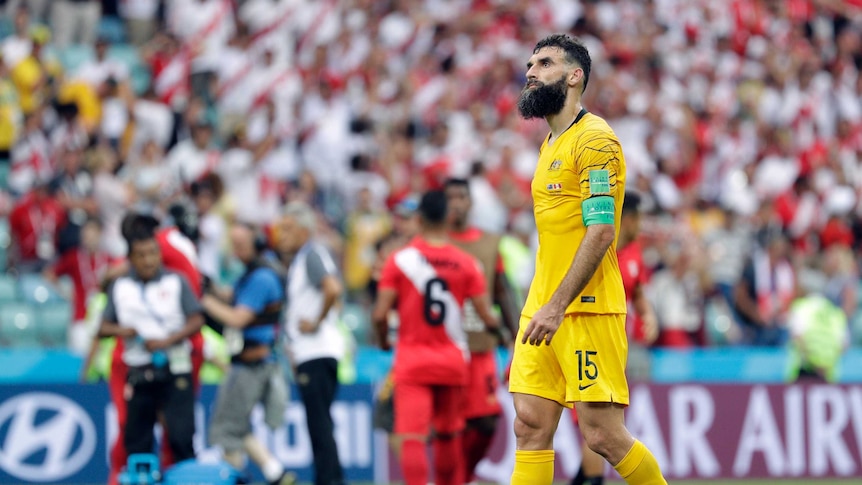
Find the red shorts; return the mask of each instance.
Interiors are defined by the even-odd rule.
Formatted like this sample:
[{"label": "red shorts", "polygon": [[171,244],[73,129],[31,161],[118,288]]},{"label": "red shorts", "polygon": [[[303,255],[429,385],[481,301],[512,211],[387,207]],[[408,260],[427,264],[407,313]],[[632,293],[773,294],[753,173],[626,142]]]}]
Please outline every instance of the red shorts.
[{"label": "red shorts", "polygon": [[461,431],[464,427],[464,421],[461,408],[463,388],[459,386],[425,385],[406,383],[397,383],[394,388],[394,433],[399,434],[410,434],[428,436],[432,425],[435,432],[441,434],[449,434]]},{"label": "red shorts", "polygon": [[497,415],[502,413],[502,408],[497,397],[497,388],[499,384],[495,356],[493,352],[485,352],[481,353],[472,353],[469,365],[468,378],[468,383],[464,393],[463,414],[466,419]]}]

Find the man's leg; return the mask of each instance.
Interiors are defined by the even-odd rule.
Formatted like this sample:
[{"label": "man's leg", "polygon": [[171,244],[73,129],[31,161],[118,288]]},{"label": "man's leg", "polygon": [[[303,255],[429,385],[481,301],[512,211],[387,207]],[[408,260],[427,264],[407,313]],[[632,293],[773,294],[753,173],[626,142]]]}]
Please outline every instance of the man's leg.
[{"label": "man's leg", "polygon": [[165,398],[163,405],[163,413],[166,426],[165,435],[171,449],[173,458],[178,462],[194,458],[195,454],[193,440],[195,429],[194,409],[195,397],[190,374],[173,376],[172,381],[164,385]]},{"label": "man's leg", "polygon": [[459,386],[435,386],[433,390],[433,419],[435,434],[433,441],[435,460],[435,477],[437,485],[460,485],[465,483],[463,450],[461,442],[461,434],[464,428],[464,421],[461,408],[463,401],[464,388]]},{"label": "man's leg", "polygon": [[426,444],[433,413],[433,395],[431,387],[399,382],[394,389],[394,411],[395,417],[394,430],[396,435],[401,443],[401,465],[406,485],[425,485],[428,481],[428,465],[426,449]]},{"label": "man's leg", "polygon": [[124,442],[126,451],[129,455],[139,453],[154,453],[154,433],[153,429],[157,418],[157,401],[154,396],[152,383],[145,383],[134,386],[131,397],[127,401],[127,417],[125,429]]},{"label": "man's leg", "polygon": [[[604,473],[605,461],[603,457],[592,451],[584,440],[581,444],[582,456],[582,461],[577,474],[570,483],[570,485],[603,485],[604,481]],[[572,409],[571,415],[572,420],[576,427],[580,427],[576,409]]]},{"label": "man's leg", "polygon": [[478,464],[486,455],[493,440],[499,418],[499,415],[491,415],[482,417],[473,418],[467,419],[462,441],[462,445],[464,460],[464,475],[465,481],[469,482],[473,480],[475,471]]},{"label": "man's leg", "polygon": [[297,379],[302,400],[306,410],[307,423],[309,434],[311,438],[315,469],[315,484],[320,485],[339,484],[343,482],[343,474],[338,456],[337,446],[334,437],[334,426],[331,415],[330,409],[334,399],[337,387],[337,360],[329,358],[314,360],[300,364],[297,368]]},{"label": "man's leg", "polygon": [[592,450],[605,458],[630,485],[667,485],[655,458],[641,442],[634,439],[624,426],[624,406],[612,403],[599,403],[577,402],[576,406],[579,418],[580,429],[587,444]]},{"label": "man's leg", "polygon": [[554,462],[553,439],[563,407],[558,402],[530,394],[513,393],[513,397],[516,414],[514,425],[514,430],[516,437],[516,444],[515,465],[511,481],[511,485],[533,485],[552,484],[554,471]]},{"label": "man's leg", "polygon": [[491,445],[502,409],[496,395],[498,384],[496,361],[493,352],[472,352],[469,366],[469,381],[463,393],[464,397],[464,405],[463,414],[467,419],[462,438],[464,473],[463,478],[467,483],[473,480],[475,468],[486,454]]},{"label": "man's leg", "polygon": [[127,384],[127,366],[122,362],[123,342],[118,338],[112,358],[111,371],[108,382],[110,396],[115,408],[117,419],[117,437],[111,447],[110,456],[110,467],[108,485],[117,485],[117,481],[120,470],[124,467],[127,461],[127,455],[125,447],[125,430],[127,419],[127,403],[124,395]]}]

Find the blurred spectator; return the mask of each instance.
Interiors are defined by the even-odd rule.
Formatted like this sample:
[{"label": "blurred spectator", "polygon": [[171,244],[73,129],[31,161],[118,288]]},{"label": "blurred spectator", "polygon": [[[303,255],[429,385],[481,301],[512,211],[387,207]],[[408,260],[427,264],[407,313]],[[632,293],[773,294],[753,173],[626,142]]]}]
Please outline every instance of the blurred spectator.
[{"label": "blurred spectator", "polygon": [[667,267],[653,274],[650,286],[651,298],[660,330],[655,345],[663,347],[688,348],[705,345],[703,316],[705,301],[712,287],[705,261],[701,256],[703,252],[697,241],[685,240],[676,240],[667,245],[664,259]]},{"label": "blurred spectator", "polygon": [[197,120],[191,127],[191,138],[178,143],[167,155],[167,163],[174,173],[174,175],[184,188],[204,175],[215,170],[219,166],[221,155],[212,145],[213,128],[211,124],[204,120]]},{"label": "blurred spectator", "polygon": [[50,38],[50,32],[46,26],[34,26],[30,32],[31,44],[27,55],[11,66],[11,78],[19,94],[21,105],[21,110],[26,114],[32,113],[42,107],[50,94],[49,88],[54,79],[59,76],[61,69],[58,63],[47,55],[44,49]]},{"label": "blurred spectator", "polygon": [[30,56],[32,48],[32,40],[30,32],[31,25],[31,21],[28,9],[24,6],[21,6],[14,10],[14,32],[3,40],[2,45],[2,56],[7,66],[11,69],[15,67],[18,63]]},{"label": "blurred spectator", "polygon": [[797,292],[795,272],[788,259],[790,246],[786,236],[781,229],[773,226],[761,229],[757,237],[757,244],[743,271],[742,277],[735,289],[735,308],[743,328],[743,343],[751,345],[778,346],[785,342],[787,335],[786,323],[787,311]]},{"label": "blurred spectator", "polygon": [[104,233],[102,244],[105,251],[113,257],[121,257],[125,255],[128,249],[121,233],[121,224],[124,216],[134,201],[134,193],[130,185],[117,176],[116,171],[118,162],[116,153],[108,146],[98,148],[92,152],[93,186],[93,199],[98,210],[98,215],[104,227]]},{"label": "blurred spectator", "polygon": [[163,216],[168,204],[174,199],[175,194],[179,193],[178,181],[165,159],[161,148],[153,138],[144,142],[139,154],[132,155],[121,171],[122,178],[134,191],[136,199],[135,206],[137,212],[148,214],[152,214],[157,217]]},{"label": "blurred spectator", "polygon": [[57,196],[58,200],[68,213],[69,221],[74,225],[79,227],[88,217],[97,216],[100,209],[94,196],[94,182],[92,174],[84,166],[84,158],[87,153],[84,149],[76,146],[66,146],[58,154],[60,163],[58,173],[53,182],[58,189]]},{"label": "blurred spectator", "polygon": [[100,0],[54,0],[52,4],[51,19],[51,26],[56,38],[55,43],[60,48],[64,48],[72,44],[80,44],[93,45],[96,41],[98,26],[102,11],[102,4]]},{"label": "blurred spectator", "polygon": [[353,292],[357,297],[364,296],[357,293],[365,290],[368,284],[376,257],[376,245],[391,229],[391,219],[389,214],[374,204],[372,192],[369,188],[363,188],[358,191],[355,209],[350,212],[346,220],[345,233],[345,244],[344,275],[345,281],[348,291]]},{"label": "blurred spectator", "polygon": [[82,63],[74,74],[74,77],[84,81],[97,91],[102,91],[105,84],[112,80],[116,84],[125,83],[129,77],[129,71],[127,66],[123,63],[117,60],[108,58],[108,53],[110,46],[110,42],[102,37],[95,42],[95,57],[87,62]]},{"label": "blurred spectator", "polygon": [[60,231],[67,223],[65,209],[58,200],[56,194],[56,186],[44,180],[39,180],[32,190],[25,195],[16,203],[9,216],[9,221],[12,244],[9,259],[9,265],[20,273],[30,273],[39,272],[55,259],[57,251],[57,239]]},{"label": "blurred spectator", "polygon": [[116,260],[108,255],[101,247],[102,235],[102,223],[97,219],[91,218],[86,221],[80,231],[80,247],[67,251],[61,255],[57,262],[44,272],[45,277],[50,281],[56,281],[58,277],[69,276],[73,285],[73,319],[69,334],[70,349],[84,356],[88,351],[91,343],[93,329],[88,328],[85,324],[89,302],[101,289],[109,267]]},{"label": "blurred spectator", "polygon": [[734,304],[734,289],[741,275],[752,243],[750,231],[742,216],[732,210],[724,209],[722,226],[705,234],[704,241],[710,266],[710,276],[717,290],[728,305],[732,308]]},{"label": "blurred spectator", "polygon": [[659,330],[657,317],[653,308],[647,297],[646,292],[650,278],[649,270],[643,262],[642,247],[639,239],[641,221],[640,196],[634,192],[626,192],[624,200],[616,250],[626,296],[626,300],[628,311],[626,315],[626,331],[631,342],[647,346],[653,343],[658,336]]},{"label": "blurred spectator", "polygon": [[843,311],[848,321],[855,315],[858,308],[859,273],[852,252],[849,247],[841,245],[832,245],[822,256],[822,262],[821,266],[826,280],[825,284],[822,288],[821,294],[834,305]]},{"label": "blurred spectator", "polygon": [[129,41],[136,46],[140,46],[153,37],[156,31],[157,25],[157,16],[160,4],[160,0],[124,0],[119,2],[119,14],[125,20]]},{"label": "blurred spectator", "polygon": [[226,230],[224,218],[216,212],[215,206],[222,197],[223,189],[221,180],[216,174],[210,174],[191,185],[190,193],[197,212],[199,236],[197,243],[201,273],[213,280],[218,281],[221,275],[222,257],[224,251]]},{"label": "blurred spectator", "polygon": [[9,70],[0,54],[0,159],[1,163],[10,164],[11,151],[21,134],[23,123],[23,118],[21,106],[18,98],[18,94],[15,87],[9,79]]},{"label": "blurred spectator", "polygon": [[38,183],[52,178],[54,174],[54,168],[51,158],[51,146],[40,127],[42,122],[41,110],[25,116],[24,121],[23,133],[14,147],[11,154],[11,164],[9,178],[9,187],[14,194],[19,195],[27,193]]}]

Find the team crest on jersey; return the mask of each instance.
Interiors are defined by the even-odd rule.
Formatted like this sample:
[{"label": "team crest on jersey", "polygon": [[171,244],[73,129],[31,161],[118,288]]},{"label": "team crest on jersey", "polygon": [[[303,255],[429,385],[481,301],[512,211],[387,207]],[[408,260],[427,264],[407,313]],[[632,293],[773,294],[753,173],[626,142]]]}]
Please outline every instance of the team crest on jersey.
[{"label": "team crest on jersey", "polygon": [[553,161],[550,165],[548,169],[548,171],[556,171],[560,170],[562,165],[562,161],[558,159]]},{"label": "team crest on jersey", "polygon": [[560,183],[551,183],[547,184],[547,190],[550,192],[561,192],[562,190],[562,184]]}]

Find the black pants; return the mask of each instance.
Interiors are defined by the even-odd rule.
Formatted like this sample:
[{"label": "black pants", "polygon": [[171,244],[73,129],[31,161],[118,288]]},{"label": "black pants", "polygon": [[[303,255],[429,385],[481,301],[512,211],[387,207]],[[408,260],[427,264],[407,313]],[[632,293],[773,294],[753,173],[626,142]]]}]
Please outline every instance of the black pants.
[{"label": "black pants", "polygon": [[315,485],[340,485],[344,483],[342,468],[339,461],[337,447],[334,437],[334,426],[330,411],[338,387],[337,372],[338,364],[335,358],[323,358],[309,361],[299,365],[297,369],[297,380],[301,396],[306,412],[307,424],[313,450],[315,473]]},{"label": "black pants", "polygon": [[193,437],[195,431],[194,406],[194,393],[190,374],[175,375],[161,381],[131,380],[134,371],[130,368],[130,383],[133,387],[132,397],[127,400],[127,417],[124,443],[128,454],[154,452],[154,433],[153,428],[159,417],[159,413],[163,414],[167,438],[175,460],[178,462],[195,457]]}]

